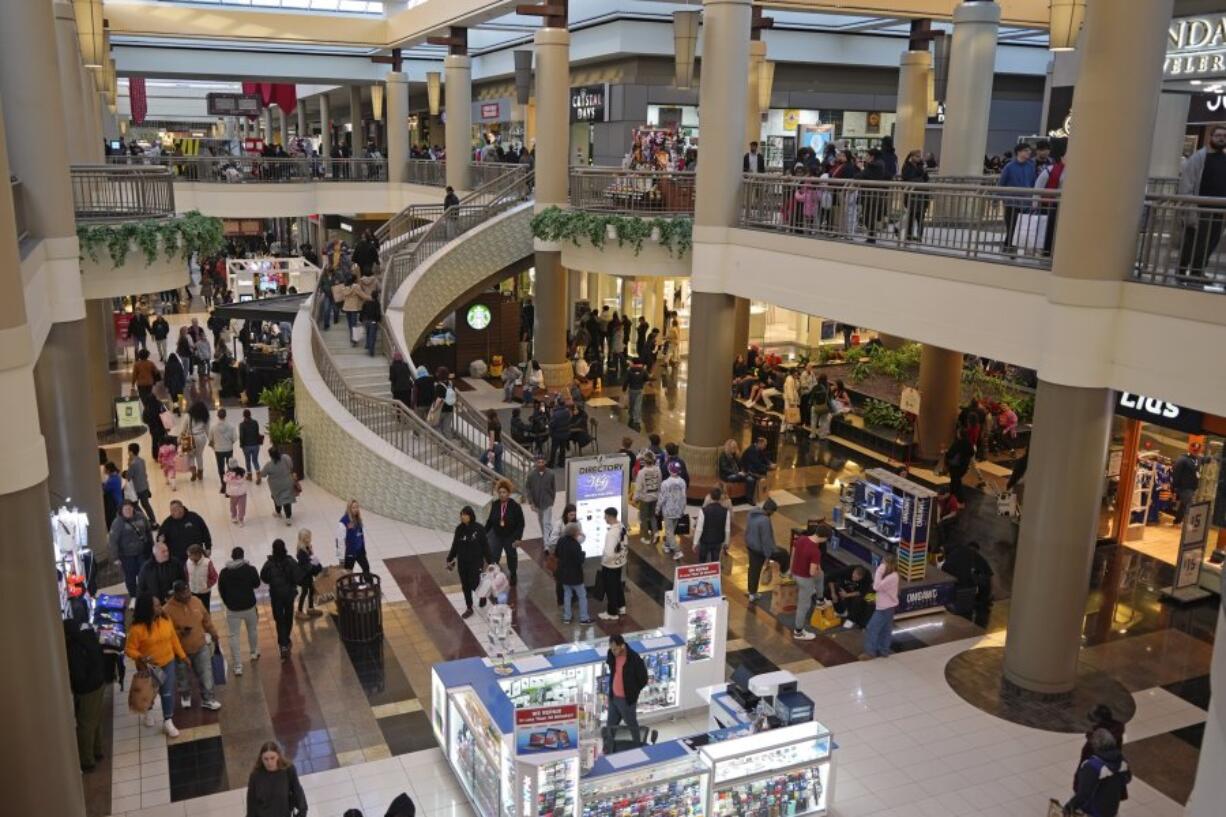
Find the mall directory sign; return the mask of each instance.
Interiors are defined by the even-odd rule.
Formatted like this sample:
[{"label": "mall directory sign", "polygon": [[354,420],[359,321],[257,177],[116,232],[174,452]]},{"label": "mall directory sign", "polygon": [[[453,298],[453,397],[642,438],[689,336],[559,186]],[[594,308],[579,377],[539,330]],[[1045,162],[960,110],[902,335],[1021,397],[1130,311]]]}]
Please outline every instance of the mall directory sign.
[{"label": "mall directory sign", "polygon": [[567,501],[576,505],[577,518],[582,527],[585,538],[583,549],[588,558],[601,556],[608,527],[605,518],[605,510],[610,507],[617,508],[619,520],[625,523],[627,516],[626,492],[629,484],[630,463],[628,457],[616,455],[568,459],[566,463],[567,485]]},{"label": "mall directory sign", "polygon": [[578,704],[557,704],[544,706],[523,708],[515,711],[515,747],[517,755],[528,755],[573,750],[578,748]]}]

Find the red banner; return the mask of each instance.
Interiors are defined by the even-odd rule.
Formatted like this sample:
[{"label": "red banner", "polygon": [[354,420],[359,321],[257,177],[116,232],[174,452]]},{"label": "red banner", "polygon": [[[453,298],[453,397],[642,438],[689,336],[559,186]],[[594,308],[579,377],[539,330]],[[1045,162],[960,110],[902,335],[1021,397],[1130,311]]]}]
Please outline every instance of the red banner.
[{"label": "red banner", "polygon": [[147,98],[145,78],[133,76],[129,78],[129,87],[130,109],[132,122],[138,125],[144,123],[147,113]]},{"label": "red banner", "polygon": [[288,115],[295,111],[297,101],[295,84],[289,83],[268,83],[242,82],[242,90],[244,94],[255,94],[259,95],[265,107],[275,103]]}]

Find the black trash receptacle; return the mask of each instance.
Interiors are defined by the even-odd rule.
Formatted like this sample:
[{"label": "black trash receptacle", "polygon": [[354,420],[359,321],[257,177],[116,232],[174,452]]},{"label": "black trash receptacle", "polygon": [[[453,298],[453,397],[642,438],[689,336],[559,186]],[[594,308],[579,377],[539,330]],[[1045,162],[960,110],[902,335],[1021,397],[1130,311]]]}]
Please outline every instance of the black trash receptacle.
[{"label": "black trash receptacle", "polygon": [[342,641],[351,642],[370,642],[382,637],[381,596],[380,578],[376,575],[355,573],[342,576],[337,580],[335,601],[338,615],[338,627]]},{"label": "black trash receptacle", "polygon": [[779,443],[781,424],[780,419],[773,415],[760,412],[756,412],[752,422],[752,429],[753,441],[760,437],[765,438],[767,442],[766,452],[771,461],[777,461],[779,456]]}]

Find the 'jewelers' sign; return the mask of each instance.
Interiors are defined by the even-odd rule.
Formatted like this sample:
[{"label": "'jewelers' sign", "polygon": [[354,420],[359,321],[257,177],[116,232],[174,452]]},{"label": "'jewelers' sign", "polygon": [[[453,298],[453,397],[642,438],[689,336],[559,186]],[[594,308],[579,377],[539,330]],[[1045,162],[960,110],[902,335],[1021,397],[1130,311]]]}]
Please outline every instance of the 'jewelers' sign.
[{"label": "'jewelers' sign", "polygon": [[1171,22],[1163,71],[1166,78],[1181,77],[1195,78],[1209,76],[1226,76],[1226,15],[1217,15],[1176,19]]}]

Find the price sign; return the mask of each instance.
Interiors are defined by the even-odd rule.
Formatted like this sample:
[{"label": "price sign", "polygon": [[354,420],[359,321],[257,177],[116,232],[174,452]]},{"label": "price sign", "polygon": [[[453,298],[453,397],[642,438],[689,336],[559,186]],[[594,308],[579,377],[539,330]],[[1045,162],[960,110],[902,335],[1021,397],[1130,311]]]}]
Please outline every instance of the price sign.
[{"label": "price sign", "polygon": [[1178,561],[1174,589],[1179,589],[1193,585],[1198,581],[1209,522],[1210,503],[1206,501],[1190,504],[1186,510],[1182,528]]},{"label": "price sign", "polygon": [[719,561],[692,565],[680,565],[675,568],[674,586],[678,603],[718,598],[721,594],[721,574]]}]

